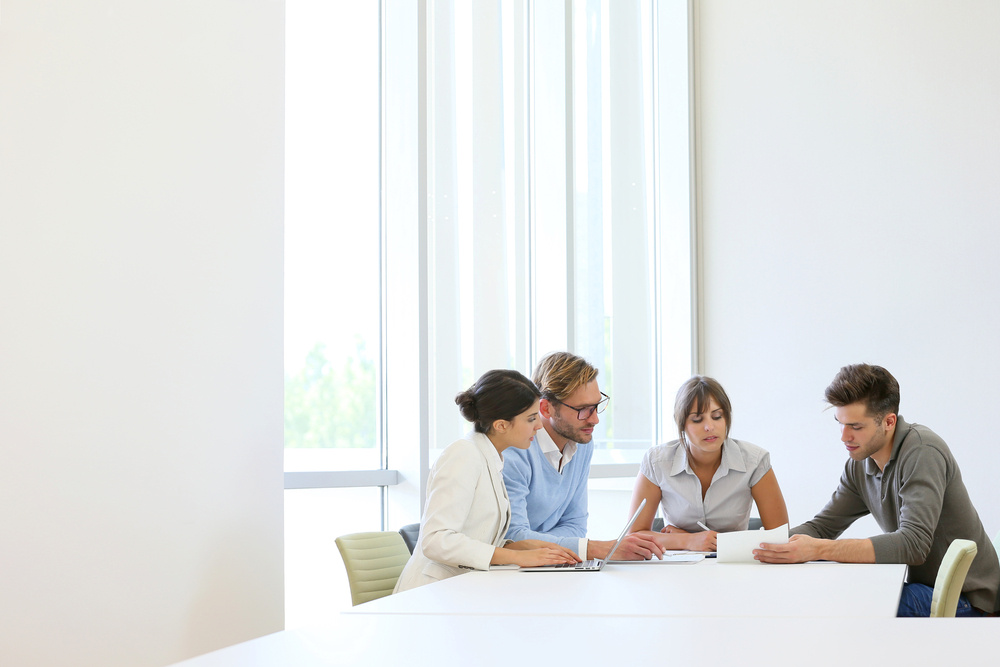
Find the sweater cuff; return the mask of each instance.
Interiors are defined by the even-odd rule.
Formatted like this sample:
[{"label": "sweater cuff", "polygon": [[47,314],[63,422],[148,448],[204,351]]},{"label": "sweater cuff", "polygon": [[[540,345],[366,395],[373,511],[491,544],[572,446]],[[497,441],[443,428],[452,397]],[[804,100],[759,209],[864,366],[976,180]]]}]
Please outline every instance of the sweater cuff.
[{"label": "sweater cuff", "polygon": [[584,537],[585,538],[579,538],[579,542],[577,554],[583,560],[587,560],[588,539]]}]

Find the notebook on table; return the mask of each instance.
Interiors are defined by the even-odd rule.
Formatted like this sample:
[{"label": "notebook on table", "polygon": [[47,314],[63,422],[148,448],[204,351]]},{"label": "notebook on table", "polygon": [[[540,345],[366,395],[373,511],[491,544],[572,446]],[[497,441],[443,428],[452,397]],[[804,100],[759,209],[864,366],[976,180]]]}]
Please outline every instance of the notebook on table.
[{"label": "notebook on table", "polygon": [[626,536],[646,504],[646,500],[643,499],[636,511],[624,527],[617,540],[605,559],[591,559],[578,563],[569,563],[554,565],[521,568],[522,571],[531,572],[545,571],[548,572],[554,571],[563,572],[587,572],[600,571],[612,557],[622,541]]}]

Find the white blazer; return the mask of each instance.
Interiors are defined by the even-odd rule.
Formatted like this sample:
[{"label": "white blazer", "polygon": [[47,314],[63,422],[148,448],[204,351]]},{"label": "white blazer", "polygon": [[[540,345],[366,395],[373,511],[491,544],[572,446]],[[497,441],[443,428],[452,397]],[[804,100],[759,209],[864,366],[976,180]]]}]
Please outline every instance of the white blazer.
[{"label": "white blazer", "polygon": [[445,449],[429,473],[426,500],[418,542],[393,591],[400,592],[475,569],[488,571],[495,547],[503,545],[510,520],[510,505],[502,475],[502,458],[485,434],[471,432]]}]

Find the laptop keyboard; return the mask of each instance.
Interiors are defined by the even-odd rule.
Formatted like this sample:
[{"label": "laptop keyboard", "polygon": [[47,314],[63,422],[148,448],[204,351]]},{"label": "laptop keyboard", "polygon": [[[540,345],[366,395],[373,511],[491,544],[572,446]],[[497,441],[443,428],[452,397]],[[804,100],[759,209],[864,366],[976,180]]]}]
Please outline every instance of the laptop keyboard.
[{"label": "laptop keyboard", "polygon": [[562,569],[580,569],[593,568],[599,565],[599,559],[591,559],[578,563],[566,563],[558,564],[552,567]]}]

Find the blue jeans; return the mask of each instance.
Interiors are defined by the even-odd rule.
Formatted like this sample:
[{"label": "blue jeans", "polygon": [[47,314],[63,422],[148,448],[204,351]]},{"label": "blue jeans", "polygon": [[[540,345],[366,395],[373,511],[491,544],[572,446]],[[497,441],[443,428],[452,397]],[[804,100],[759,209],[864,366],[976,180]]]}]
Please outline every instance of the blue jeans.
[{"label": "blue jeans", "polygon": [[[929,617],[930,609],[933,592],[933,587],[918,583],[904,583],[897,614],[898,617]],[[971,606],[967,598],[963,595],[958,599],[956,617],[978,617],[984,615],[981,611]]]}]

